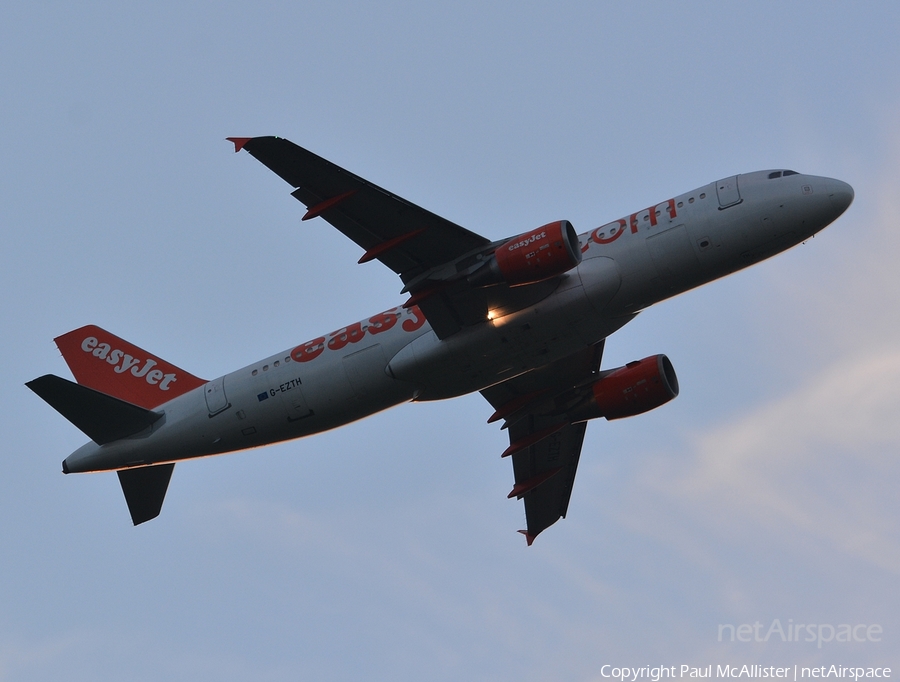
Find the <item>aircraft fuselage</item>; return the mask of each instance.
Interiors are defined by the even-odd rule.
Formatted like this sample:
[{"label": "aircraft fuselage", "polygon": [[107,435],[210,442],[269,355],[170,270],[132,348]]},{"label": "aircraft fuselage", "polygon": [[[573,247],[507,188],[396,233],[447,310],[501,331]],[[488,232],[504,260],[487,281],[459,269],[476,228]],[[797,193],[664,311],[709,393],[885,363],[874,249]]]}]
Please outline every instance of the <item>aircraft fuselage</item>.
[{"label": "aircraft fuselage", "polygon": [[[174,398],[155,409],[165,415],[142,433],[102,445],[90,442],[70,455],[63,464],[65,473],[110,470],[218,454],[306,436],[335,428],[409,400],[443,399],[476,391],[544,366],[598,343],[652,304],[748,266],[806,240],[841,215],[853,198],[852,188],[840,181],[822,177],[759,171],[711,183],[580,234],[582,263],[555,280],[541,299],[517,310],[490,310],[487,319],[440,341],[417,306],[398,306],[263,359]],[[164,391],[178,378],[131,359],[135,375]],[[99,362],[110,362],[111,356],[96,353],[103,340],[85,336],[81,349]]]}]

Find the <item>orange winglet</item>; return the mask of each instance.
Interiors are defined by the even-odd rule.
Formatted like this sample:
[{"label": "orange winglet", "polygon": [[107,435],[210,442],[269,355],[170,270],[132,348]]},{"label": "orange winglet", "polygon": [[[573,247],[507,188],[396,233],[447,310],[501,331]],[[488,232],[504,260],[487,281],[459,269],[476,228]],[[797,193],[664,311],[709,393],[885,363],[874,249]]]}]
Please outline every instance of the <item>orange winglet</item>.
[{"label": "orange winglet", "polygon": [[531,535],[527,530],[519,530],[518,532],[526,536],[527,546],[531,546],[536,536],[535,535]]},{"label": "orange winglet", "polygon": [[245,137],[227,137],[226,140],[234,143],[235,147],[235,153],[241,151],[247,142],[253,138]]},{"label": "orange winglet", "polygon": [[358,263],[362,264],[372,260],[413,238],[426,230],[422,228],[417,230],[403,234],[379,244],[365,252],[363,256],[359,259]]},{"label": "orange winglet", "polygon": [[569,422],[561,422],[531,434],[514,442],[502,453],[501,457],[506,457],[514,454],[539,442],[545,438],[569,426]]},{"label": "orange winglet", "polygon": [[508,499],[515,497],[520,497],[524,495],[561,471],[563,467],[558,467],[544,472],[524,482],[516,484],[508,495]]},{"label": "orange winglet", "polygon": [[353,195],[356,194],[357,190],[352,190],[325,200],[309,208],[308,210],[301,220],[304,221],[317,217],[327,210],[333,207]]}]

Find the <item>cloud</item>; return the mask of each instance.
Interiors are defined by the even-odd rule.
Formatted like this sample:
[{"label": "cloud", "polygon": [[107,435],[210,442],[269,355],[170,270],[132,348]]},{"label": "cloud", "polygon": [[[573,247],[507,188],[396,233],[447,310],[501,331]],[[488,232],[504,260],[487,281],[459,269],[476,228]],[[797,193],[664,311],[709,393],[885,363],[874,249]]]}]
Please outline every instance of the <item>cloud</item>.
[{"label": "cloud", "polygon": [[[866,160],[861,169],[852,170],[861,163],[859,159],[845,158],[840,165],[848,169],[847,174],[836,174],[855,185],[856,198],[845,214],[810,243],[791,252],[794,257],[793,267],[776,269],[762,300],[769,306],[773,300],[787,299],[792,304],[781,307],[781,326],[791,328],[796,342],[809,348],[811,353],[829,356],[855,356],[871,350],[898,347],[900,340],[900,272],[897,267],[897,256],[900,251],[896,196],[900,181],[900,127],[883,134],[883,158]],[[900,102],[891,109],[900,113]]]},{"label": "cloud", "polygon": [[[857,201],[830,231],[823,250],[810,260],[802,252],[791,271],[780,269],[769,283],[768,301],[789,298],[790,304],[773,307],[791,320],[778,320],[776,328],[795,338],[778,362],[788,362],[806,347],[814,355],[784,371],[795,383],[756,406],[685,439],[682,453],[649,458],[642,482],[662,491],[664,498],[698,518],[702,527],[730,537],[754,538],[763,528],[766,540],[777,537],[785,544],[825,542],[838,556],[851,557],[895,574],[900,573],[900,530],[895,488],[900,476],[900,419],[900,276],[896,264],[900,235],[896,229],[895,189],[900,183],[900,134],[892,135],[882,164],[857,181]],[[701,536],[683,539],[713,562],[715,552]],[[763,325],[766,320],[763,309],[757,312]],[[820,276],[824,266],[829,276]]]},{"label": "cloud", "polygon": [[715,510],[727,509],[741,514],[746,521],[786,538],[797,532],[823,539],[839,549],[891,572],[900,573],[900,544],[892,484],[900,473],[900,464],[896,457],[900,444],[900,424],[895,417],[900,404],[900,351],[891,351],[836,365],[808,384],[736,420],[693,438],[695,459],[686,472],[670,482],[656,481],[672,496],[707,512],[707,524],[715,525],[718,517],[733,523],[731,514],[720,516]]}]

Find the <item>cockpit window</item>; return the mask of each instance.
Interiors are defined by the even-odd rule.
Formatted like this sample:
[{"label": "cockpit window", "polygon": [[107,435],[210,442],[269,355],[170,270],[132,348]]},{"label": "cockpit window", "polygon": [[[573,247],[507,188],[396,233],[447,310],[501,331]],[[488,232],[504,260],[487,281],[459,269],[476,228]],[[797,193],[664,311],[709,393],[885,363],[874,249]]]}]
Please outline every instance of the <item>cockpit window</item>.
[{"label": "cockpit window", "polygon": [[768,174],[768,179],[774,179],[782,177],[786,177],[792,175],[796,175],[800,173],[792,170],[785,170],[783,171],[773,171]]}]

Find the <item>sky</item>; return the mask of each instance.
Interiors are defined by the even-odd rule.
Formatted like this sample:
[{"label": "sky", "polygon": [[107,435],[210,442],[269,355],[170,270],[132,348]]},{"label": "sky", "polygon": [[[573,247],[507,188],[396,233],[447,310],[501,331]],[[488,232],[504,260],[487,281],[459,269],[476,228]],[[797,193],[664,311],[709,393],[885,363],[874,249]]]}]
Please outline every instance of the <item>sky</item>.
[{"label": "sky", "polygon": [[[900,419],[900,280],[896,198],[900,184],[900,5],[892,2],[702,2],[420,3],[388,0],[377,3],[6,3],[0,10],[0,224],[4,245],[0,252],[0,403],[5,442],[0,490],[0,680],[603,680],[616,667],[730,665],[892,667],[900,675]],[[525,547],[522,503],[505,499],[513,481],[504,432],[485,422],[492,410],[478,394],[444,402],[404,405],[314,438],[177,465],[160,518],[133,528],[115,474],[61,475],[60,462],[87,439],[23,385],[43,373],[71,376],[51,339],[85,324],[99,325],[201,377],[215,377],[401,302],[399,279],[377,262],[358,266],[359,248],[320,220],[299,223],[303,210],[284,182],[224,140],[226,136],[281,135],[423,207],[494,240],[566,218],[581,232],[719,178],[760,169],[785,168],[843,179],[855,187],[856,200],[844,216],[807,243],[773,259],[648,309],[607,341],[604,367],[665,352],[678,370],[678,400],[634,419],[590,423],[567,517]],[[866,625],[864,642],[730,641],[727,626],[807,624],[828,640],[828,627]]]}]

